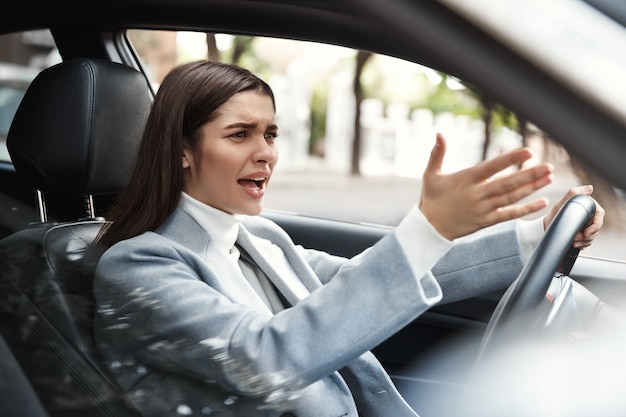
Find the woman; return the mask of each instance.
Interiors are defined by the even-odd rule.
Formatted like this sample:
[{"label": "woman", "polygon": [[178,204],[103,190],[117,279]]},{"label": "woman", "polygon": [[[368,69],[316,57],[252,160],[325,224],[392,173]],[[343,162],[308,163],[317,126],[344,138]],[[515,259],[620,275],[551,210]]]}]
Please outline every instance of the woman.
[{"label": "woman", "polygon": [[[434,304],[505,287],[515,278],[552,217],[566,198],[576,193],[591,193],[590,186],[571,190],[542,222],[505,222],[546,207],[545,199],[516,203],[552,181],[552,167],[546,164],[490,179],[496,173],[531,158],[530,150],[520,149],[452,175],[440,174],[446,141],[438,135],[425,175],[421,199],[395,230],[365,252],[349,260],[296,246],[279,226],[258,216],[277,158],[274,96],[268,84],[237,66],[202,61],[184,64],[171,71],[161,84],[148,119],[134,177],[109,214],[112,223],[97,240],[102,254],[96,271],[95,290],[97,309],[96,339],[107,362],[122,387],[144,415],[313,416],[415,416],[369,350],[406,325]],[[602,225],[601,209],[593,224],[577,236],[575,246],[588,246]],[[503,222],[467,239],[456,239],[485,227]]]}]

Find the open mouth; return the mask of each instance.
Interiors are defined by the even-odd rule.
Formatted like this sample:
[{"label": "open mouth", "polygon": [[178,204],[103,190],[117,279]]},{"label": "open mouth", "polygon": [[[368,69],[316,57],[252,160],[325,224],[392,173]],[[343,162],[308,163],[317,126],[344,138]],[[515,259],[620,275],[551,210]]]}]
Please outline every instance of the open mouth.
[{"label": "open mouth", "polygon": [[265,177],[261,178],[239,179],[238,182],[241,185],[247,188],[256,188],[258,189],[263,187],[265,183],[266,179]]}]

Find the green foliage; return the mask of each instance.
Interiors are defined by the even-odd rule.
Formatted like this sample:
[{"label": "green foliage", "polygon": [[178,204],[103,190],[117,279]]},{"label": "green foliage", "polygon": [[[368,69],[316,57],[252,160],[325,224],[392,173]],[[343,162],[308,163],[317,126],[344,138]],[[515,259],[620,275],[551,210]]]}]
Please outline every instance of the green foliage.
[{"label": "green foliage", "polygon": [[476,119],[482,119],[482,108],[480,103],[472,93],[468,93],[468,88],[461,89],[451,88],[450,84],[457,82],[455,79],[444,73],[438,73],[440,80],[435,89],[429,94],[419,103],[419,107],[430,109],[435,114],[448,113],[452,113],[456,115],[466,115]]},{"label": "green foliage", "polygon": [[255,54],[253,45],[256,38],[248,36],[240,36],[238,35],[233,37],[232,45],[227,50],[222,52],[224,57],[229,62],[243,67],[248,69],[259,76],[264,79],[269,79],[271,75],[271,68],[269,64]]},{"label": "green foliage", "polygon": [[317,83],[314,87],[312,96],[311,111],[311,118],[309,152],[314,155],[318,155],[322,152],[320,147],[318,146],[325,137],[326,131],[326,122],[328,94],[328,87],[327,83]]},{"label": "green foliage", "polygon": [[518,119],[514,113],[506,108],[500,104],[496,104],[492,111],[492,125],[497,128],[502,127],[506,127],[512,130],[519,131],[519,123]]}]

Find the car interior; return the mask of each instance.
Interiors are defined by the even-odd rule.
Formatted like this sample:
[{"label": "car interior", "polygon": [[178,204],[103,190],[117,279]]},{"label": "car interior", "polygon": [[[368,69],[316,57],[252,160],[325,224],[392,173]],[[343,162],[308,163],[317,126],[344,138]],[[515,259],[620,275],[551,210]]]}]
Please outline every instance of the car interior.
[{"label": "car interior", "polygon": [[[2,240],[0,247],[4,277],[2,284],[11,311],[3,311],[2,332],[8,344],[17,348],[18,360],[29,367],[25,372],[42,377],[33,381],[36,391],[50,395],[40,400],[51,410],[60,399],[79,402],[78,409],[93,415],[108,415],[106,409],[132,409],[123,399],[107,370],[99,361],[93,340],[93,291],[90,285],[89,262],[84,261],[86,250],[106,220],[95,216],[92,196],[118,192],[129,178],[141,138],[142,127],[151,104],[152,94],[144,78],[138,71],[110,61],[91,59],[75,59],[61,63],[42,72],[33,80],[16,114],[7,138],[7,145],[17,173],[36,189],[41,217],[39,222]],[[47,221],[45,194],[53,194],[59,190],[75,194],[83,199],[85,214],[74,221],[64,222]],[[58,413],[65,414],[64,408],[59,408]]]},{"label": "car interior", "polygon": [[[10,384],[0,383],[0,414],[4,416],[85,416],[136,417],[140,415],[123,394],[99,356],[93,340],[93,295],[90,281],[94,266],[86,255],[88,247],[106,221],[106,208],[129,179],[154,90],[125,32],[129,28],[148,28],[156,30],[190,30],[307,40],[378,52],[438,69],[475,83],[496,99],[536,122],[619,187],[626,189],[626,168],[623,163],[625,121],[599,108],[538,65],[533,64],[438,1],[408,6],[403,2],[329,1],[171,1],[155,2],[115,0],[77,7],[70,1],[46,3],[35,1],[16,2],[16,14],[0,17],[0,34],[7,35],[34,29],[49,29],[62,61],[43,70],[30,82],[12,121],[6,140],[11,162],[0,161],[0,367]],[[373,351],[411,404],[425,416],[446,416],[446,404],[435,404],[428,399],[457,393],[471,371],[503,292],[498,292],[434,307]],[[282,226],[298,244],[342,256],[354,256],[390,232],[389,226],[347,222],[269,210],[262,214]],[[623,308],[626,291],[626,261],[579,255],[568,275],[608,304]],[[80,16],[77,21],[68,19],[70,9]],[[595,141],[580,140],[593,136]]]}]

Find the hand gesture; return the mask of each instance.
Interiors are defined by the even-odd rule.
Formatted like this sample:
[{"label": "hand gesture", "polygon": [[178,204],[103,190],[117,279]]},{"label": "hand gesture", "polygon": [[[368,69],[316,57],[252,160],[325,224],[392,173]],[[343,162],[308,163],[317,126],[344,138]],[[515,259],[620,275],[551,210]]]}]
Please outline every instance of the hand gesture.
[{"label": "hand gesture", "polygon": [[446,143],[443,135],[437,133],[436,142],[423,176],[422,194],[419,208],[428,220],[443,237],[452,240],[491,225],[524,216],[547,207],[547,200],[542,198],[523,203],[518,202],[535,191],[551,183],[553,179],[553,167],[549,164],[542,164],[510,174],[493,176],[511,166],[517,166],[532,157],[532,152],[526,148],[520,148],[452,174],[442,174],[441,169],[446,149]]}]

